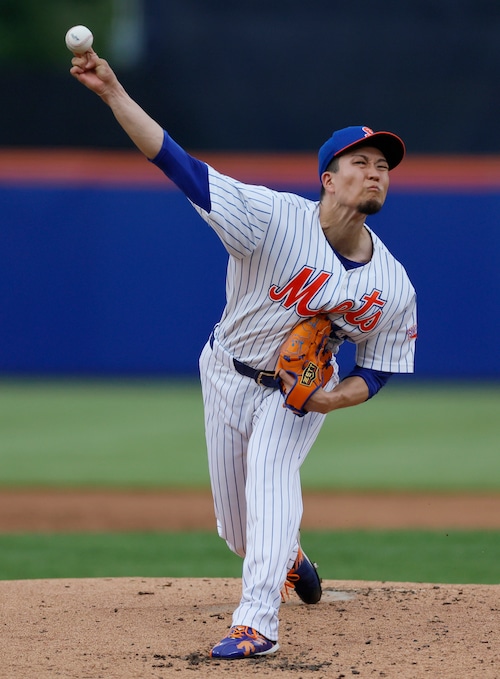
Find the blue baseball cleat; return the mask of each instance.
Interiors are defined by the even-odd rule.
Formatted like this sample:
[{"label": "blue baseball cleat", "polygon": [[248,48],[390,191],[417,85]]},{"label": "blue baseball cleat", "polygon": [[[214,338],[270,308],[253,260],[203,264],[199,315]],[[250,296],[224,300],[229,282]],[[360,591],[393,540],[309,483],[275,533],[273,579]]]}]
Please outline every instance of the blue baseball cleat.
[{"label": "blue baseball cleat", "polygon": [[212,648],[210,655],[212,658],[229,659],[234,659],[249,658],[274,653],[279,649],[278,643],[268,639],[252,628],[245,626],[232,626],[228,635]]},{"label": "blue baseball cleat", "polygon": [[294,590],[301,600],[307,604],[315,604],[320,601],[322,594],[321,580],[316,569],[316,565],[312,563],[299,546],[297,557],[293,566],[288,573],[282,591],[282,601],[289,597],[289,590]]}]

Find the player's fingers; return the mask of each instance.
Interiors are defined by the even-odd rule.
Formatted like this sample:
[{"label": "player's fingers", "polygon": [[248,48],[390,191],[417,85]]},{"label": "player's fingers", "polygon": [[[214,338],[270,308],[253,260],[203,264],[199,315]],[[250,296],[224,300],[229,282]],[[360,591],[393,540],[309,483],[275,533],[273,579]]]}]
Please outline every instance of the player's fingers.
[{"label": "player's fingers", "polygon": [[71,61],[72,65],[77,67],[83,70],[91,70],[95,69],[98,65],[100,61],[105,61],[99,59],[98,55],[91,49],[83,54],[74,54],[74,55]]},{"label": "player's fingers", "polygon": [[290,375],[283,369],[281,369],[278,374],[279,374],[280,379],[281,379],[286,393],[288,393],[289,389],[294,385],[294,378]]},{"label": "player's fingers", "polygon": [[85,65],[86,67],[87,62],[85,58],[85,55],[74,55],[71,61],[72,66],[78,68],[82,71],[85,70]]},{"label": "player's fingers", "polygon": [[104,63],[104,60],[100,59],[97,53],[91,48],[86,52],[85,52],[83,56],[85,58],[86,68],[91,69],[96,68],[100,63]]}]

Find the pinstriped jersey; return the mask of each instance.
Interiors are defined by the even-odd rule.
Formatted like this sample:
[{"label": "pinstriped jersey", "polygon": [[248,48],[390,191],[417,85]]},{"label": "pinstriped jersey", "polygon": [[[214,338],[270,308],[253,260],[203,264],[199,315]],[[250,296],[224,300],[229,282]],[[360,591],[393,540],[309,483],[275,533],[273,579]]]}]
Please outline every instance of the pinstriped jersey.
[{"label": "pinstriped jersey", "polygon": [[334,342],[338,345],[347,340],[356,344],[356,365],[381,371],[406,373],[413,372],[416,329],[416,294],[404,267],[395,259],[377,236],[367,227],[372,239],[373,254],[369,263],[347,270],[324,235],[319,218],[319,203],[294,194],[275,191],[266,187],[244,184],[209,167],[210,212],[192,203],[204,220],[214,229],[229,254],[226,288],[226,305],[214,334],[224,349],[240,361],[259,369],[274,369],[281,344],[296,324],[306,317],[327,311],[335,326]]}]

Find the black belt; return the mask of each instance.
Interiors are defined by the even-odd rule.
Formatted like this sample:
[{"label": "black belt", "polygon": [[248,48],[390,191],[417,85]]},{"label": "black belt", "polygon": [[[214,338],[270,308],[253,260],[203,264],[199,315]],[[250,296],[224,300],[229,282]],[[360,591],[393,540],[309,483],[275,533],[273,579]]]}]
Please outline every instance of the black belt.
[{"label": "black belt", "polygon": [[[280,384],[280,380],[275,377],[274,371],[265,371],[267,370],[259,371],[249,366],[234,358],[233,359],[233,363],[236,370],[239,374],[246,376],[254,380],[258,385],[275,389],[279,388]],[[214,336],[212,332],[209,340],[211,348],[213,348],[214,340]]]}]

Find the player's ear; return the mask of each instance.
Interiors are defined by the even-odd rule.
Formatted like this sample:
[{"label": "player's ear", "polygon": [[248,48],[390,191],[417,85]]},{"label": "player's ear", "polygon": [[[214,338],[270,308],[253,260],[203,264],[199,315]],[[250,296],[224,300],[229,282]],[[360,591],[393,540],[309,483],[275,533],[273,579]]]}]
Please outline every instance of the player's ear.
[{"label": "player's ear", "polygon": [[324,191],[330,193],[335,193],[335,173],[330,171],[326,171],[321,175],[321,180]]}]

